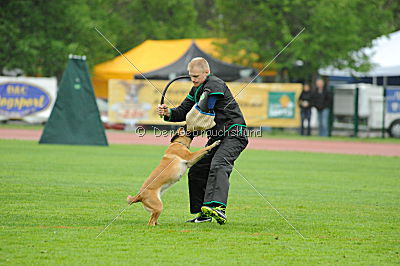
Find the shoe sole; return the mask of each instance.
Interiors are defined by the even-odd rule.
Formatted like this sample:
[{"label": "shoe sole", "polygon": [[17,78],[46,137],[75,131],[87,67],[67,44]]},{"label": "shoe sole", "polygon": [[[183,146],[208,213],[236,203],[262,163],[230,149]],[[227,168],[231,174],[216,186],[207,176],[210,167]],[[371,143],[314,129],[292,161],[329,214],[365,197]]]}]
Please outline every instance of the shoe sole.
[{"label": "shoe sole", "polygon": [[208,220],[200,221],[187,221],[184,223],[207,223],[212,222],[212,219]]},{"label": "shoe sole", "polygon": [[225,224],[227,221],[227,220],[219,216],[217,212],[212,209],[208,207],[202,206],[204,207],[201,207],[202,212],[206,215],[213,218],[221,225]]},{"label": "shoe sole", "polygon": [[208,223],[212,222],[212,219],[208,220],[202,221],[201,222],[197,221],[193,223]]}]

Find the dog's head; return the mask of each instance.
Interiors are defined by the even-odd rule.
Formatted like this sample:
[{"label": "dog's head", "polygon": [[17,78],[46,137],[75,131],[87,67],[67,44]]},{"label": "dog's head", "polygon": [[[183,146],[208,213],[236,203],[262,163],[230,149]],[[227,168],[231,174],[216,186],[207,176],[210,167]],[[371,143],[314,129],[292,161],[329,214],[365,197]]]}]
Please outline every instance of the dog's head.
[{"label": "dog's head", "polygon": [[194,137],[194,134],[190,132],[186,131],[185,127],[180,127],[172,138],[170,142],[172,143],[175,142],[179,142],[185,145],[189,148],[192,141]]}]

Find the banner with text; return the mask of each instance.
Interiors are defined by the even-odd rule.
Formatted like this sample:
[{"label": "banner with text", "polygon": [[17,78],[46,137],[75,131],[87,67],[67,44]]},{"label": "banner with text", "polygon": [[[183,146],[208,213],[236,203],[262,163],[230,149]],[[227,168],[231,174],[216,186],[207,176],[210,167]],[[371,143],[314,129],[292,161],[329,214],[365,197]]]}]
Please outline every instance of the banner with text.
[{"label": "banner with text", "polygon": [[[247,125],[251,127],[267,126],[272,127],[298,127],[300,122],[297,100],[301,91],[301,84],[293,83],[254,83],[249,85],[243,90],[245,83],[232,82],[227,84],[233,95],[237,95],[236,99],[245,117]],[[111,123],[138,124],[172,124],[163,120],[156,114],[156,107],[160,102],[161,94],[168,81],[151,81],[155,88],[146,81],[138,80],[121,80],[113,79],[109,81],[108,103],[109,107],[108,118]],[[193,84],[188,81],[176,81],[170,87],[166,95],[165,104],[170,107],[178,107],[188,94]]]},{"label": "banner with text", "polygon": [[391,88],[386,90],[387,110],[388,113],[399,114],[400,112],[400,88]]},{"label": "banner with text", "polygon": [[19,119],[32,123],[41,123],[47,121],[55,101],[57,90],[57,82],[56,78],[16,77],[0,77],[0,120]]}]

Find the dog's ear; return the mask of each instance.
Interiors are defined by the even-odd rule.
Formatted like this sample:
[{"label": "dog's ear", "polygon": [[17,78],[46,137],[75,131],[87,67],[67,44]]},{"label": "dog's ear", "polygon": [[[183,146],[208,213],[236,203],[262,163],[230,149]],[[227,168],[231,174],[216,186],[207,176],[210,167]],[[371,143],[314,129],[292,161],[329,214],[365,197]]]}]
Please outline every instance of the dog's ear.
[{"label": "dog's ear", "polygon": [[179,136],[180,135],[176,134],[171,138],[170,143],[171,141],[171,143],[175,141],[173,140],[176,140]]},{"label": "dog's ear", "polygon": [[175,140],[179,137],[185,136],[186,133],[184,128],[182,127],[180,127],[176,132],[176,133],[172,138],[170,142],[172,143]]},{"label": "dog's ear", "polygon": [[186,135],[186,132],[184,128],[182,127],[180,127],[177,131],[177,135],[181,136],[181,137]]}]

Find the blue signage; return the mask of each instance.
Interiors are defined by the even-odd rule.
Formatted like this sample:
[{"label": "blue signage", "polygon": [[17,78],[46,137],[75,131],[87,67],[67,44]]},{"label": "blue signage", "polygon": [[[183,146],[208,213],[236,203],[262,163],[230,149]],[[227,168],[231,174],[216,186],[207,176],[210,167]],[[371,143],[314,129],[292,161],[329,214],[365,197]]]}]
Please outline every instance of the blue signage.
[{"label": "blue signage", "polygon": [[400,88],[396,88],[392,89],[392,88],[386,90],[386,95],[387,109],[387,113],[400,113]]},{"label": "blue signage", "polygon": [[0,84],[0,115],[6,116],[12,118],[21,118],[28,115],[41,111],[47,108],[51,101],[50,97],[46,91],[37,86],[21,82],[8,82]]}]

